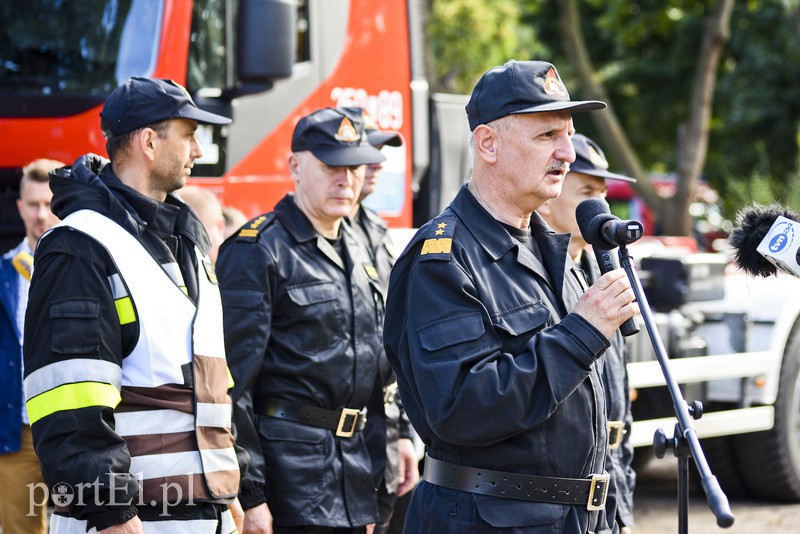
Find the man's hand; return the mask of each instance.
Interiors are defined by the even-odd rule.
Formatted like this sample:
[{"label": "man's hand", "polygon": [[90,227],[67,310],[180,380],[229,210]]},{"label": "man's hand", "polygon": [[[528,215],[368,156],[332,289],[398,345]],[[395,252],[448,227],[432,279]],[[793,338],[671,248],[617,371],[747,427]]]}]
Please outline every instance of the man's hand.
[{"label": "man's hand", "polygon": [[577,303],[573,311],[585,319],[609,339],[624,321],[632,317],[639,312],[639,304],[633,301],[635,297],[629,280],[625,272],[621,267],[603,275],[587,290]]},{"label": "man's hand", "polygon": [[415,487],[419,480],[418,461],[413,441],[407,438],[402,438],[398,440],[399,476],[400,482],[396,491],[398,497],[407,493]]},{"label": "man's hand", "polygon": [[228,505],[229,510],[233,518],[235,526],[236,526],[237,532],[242,533],[244,529],[244,525],[245,513],[237,497],[233,502]]},{"label": "man's hand", "polygon": [[266,503],[260,505],[245,511],[244,524],[241,534],[272,534],[272,517],[270,512]]},{"label": "man's hand", "polygon": [[138,516],[136,516],[124,523],[115,525],[99,531],[98,534],[144,534],[143,526]]},{"label": "man's hand", "polygon": [[632,528],[625,526],[627,527],[622,527],[620,533],[623,534],[632,534],[633,532]]}]

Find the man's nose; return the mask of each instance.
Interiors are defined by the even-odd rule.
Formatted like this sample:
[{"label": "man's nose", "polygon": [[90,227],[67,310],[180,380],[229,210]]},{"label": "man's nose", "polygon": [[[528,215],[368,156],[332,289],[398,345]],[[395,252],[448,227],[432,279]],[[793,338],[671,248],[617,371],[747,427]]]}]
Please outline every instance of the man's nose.
[{"label": "man's nose", "polygon": [[555,154],[556,159],[570,163],[574,162],[576,158],[576,154],[570,137],[564,135],[564,137],[559,144]]},{"label": "man's nose", "polygon": [[190,156],[194,159],[198,159],[203,156],[203,152],[201,147],[195,135],[192,140],[192,148]]},{"label": "man's nose", "polygon": [[51,214],[50,205],[42,203],[37,206],[37,219],[42,220],[47,219]]}]

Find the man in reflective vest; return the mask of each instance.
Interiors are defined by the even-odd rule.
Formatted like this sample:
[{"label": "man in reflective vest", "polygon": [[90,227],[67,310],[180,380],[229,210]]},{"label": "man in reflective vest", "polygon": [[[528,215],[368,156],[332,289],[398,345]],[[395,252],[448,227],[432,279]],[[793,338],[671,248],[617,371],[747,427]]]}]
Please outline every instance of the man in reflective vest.
[{"label": "man in reflective vest", "polygon": [[63,221],[40,240],[31,287],[24,342],[26,399],[35,448],[57,509],[50,522],[52,532],[145,532],[223,533],[236,532],[228,506],[236,500],[241,464],[234,449],[231,425],[230,377],[225,359],[220,296],[208,253],[210,242],[197,216],[171,193],[183,186],[195,160],[203,155],[194,134],[199,124],[227,124],[230,120],[198,109],[184,88],[169,80],[132,78],[109,95],[100,116],[111,162],[90,154],[51,174],[52,209]]}]

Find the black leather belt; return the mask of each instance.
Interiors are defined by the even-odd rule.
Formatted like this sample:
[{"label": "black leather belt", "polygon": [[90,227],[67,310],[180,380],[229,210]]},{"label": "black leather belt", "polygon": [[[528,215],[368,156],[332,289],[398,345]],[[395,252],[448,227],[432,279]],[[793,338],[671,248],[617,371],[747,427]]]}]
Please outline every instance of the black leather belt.
[{"label": "black leather belt", "polygon": [[425,455],[423,479],[432,484],[451,489],[479,494],[511,499],[585,506],[590,511],[604,509],[609,483],[609,474],[597,474],[585,479],[563,478],[520,474],[469,467],[438,460]]},{"label": "black leather belt", "polygon": [[362,409],[343,408],[339,410],[331,410],[274,399],[256,399],[254,407],[255,412],[267,416],[291,421],[317,427],[333,430],[336,436],[345,438],[352,437],[354,433],[363,429],[366,421],[366,412]]}]

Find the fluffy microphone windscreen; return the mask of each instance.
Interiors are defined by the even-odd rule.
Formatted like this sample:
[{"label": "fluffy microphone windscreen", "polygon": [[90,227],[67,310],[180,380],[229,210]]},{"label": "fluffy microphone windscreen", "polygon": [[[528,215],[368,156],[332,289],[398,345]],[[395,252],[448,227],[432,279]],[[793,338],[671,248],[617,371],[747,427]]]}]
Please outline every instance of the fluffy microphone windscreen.
[{"label": "fluffy microphone windscreen", "polygon": [[734,226],[729,236],[729,242],[736,250],[734,261],[738,267],[751,275],[765,277],[776,274],[776,267],[757,251],[758,246],[770,230],[777,217],[782,216],[795,221],[800,221],[800,216],[795,212],[776,203],[765,206],[755,203],[740,211],[735,217]]}]

